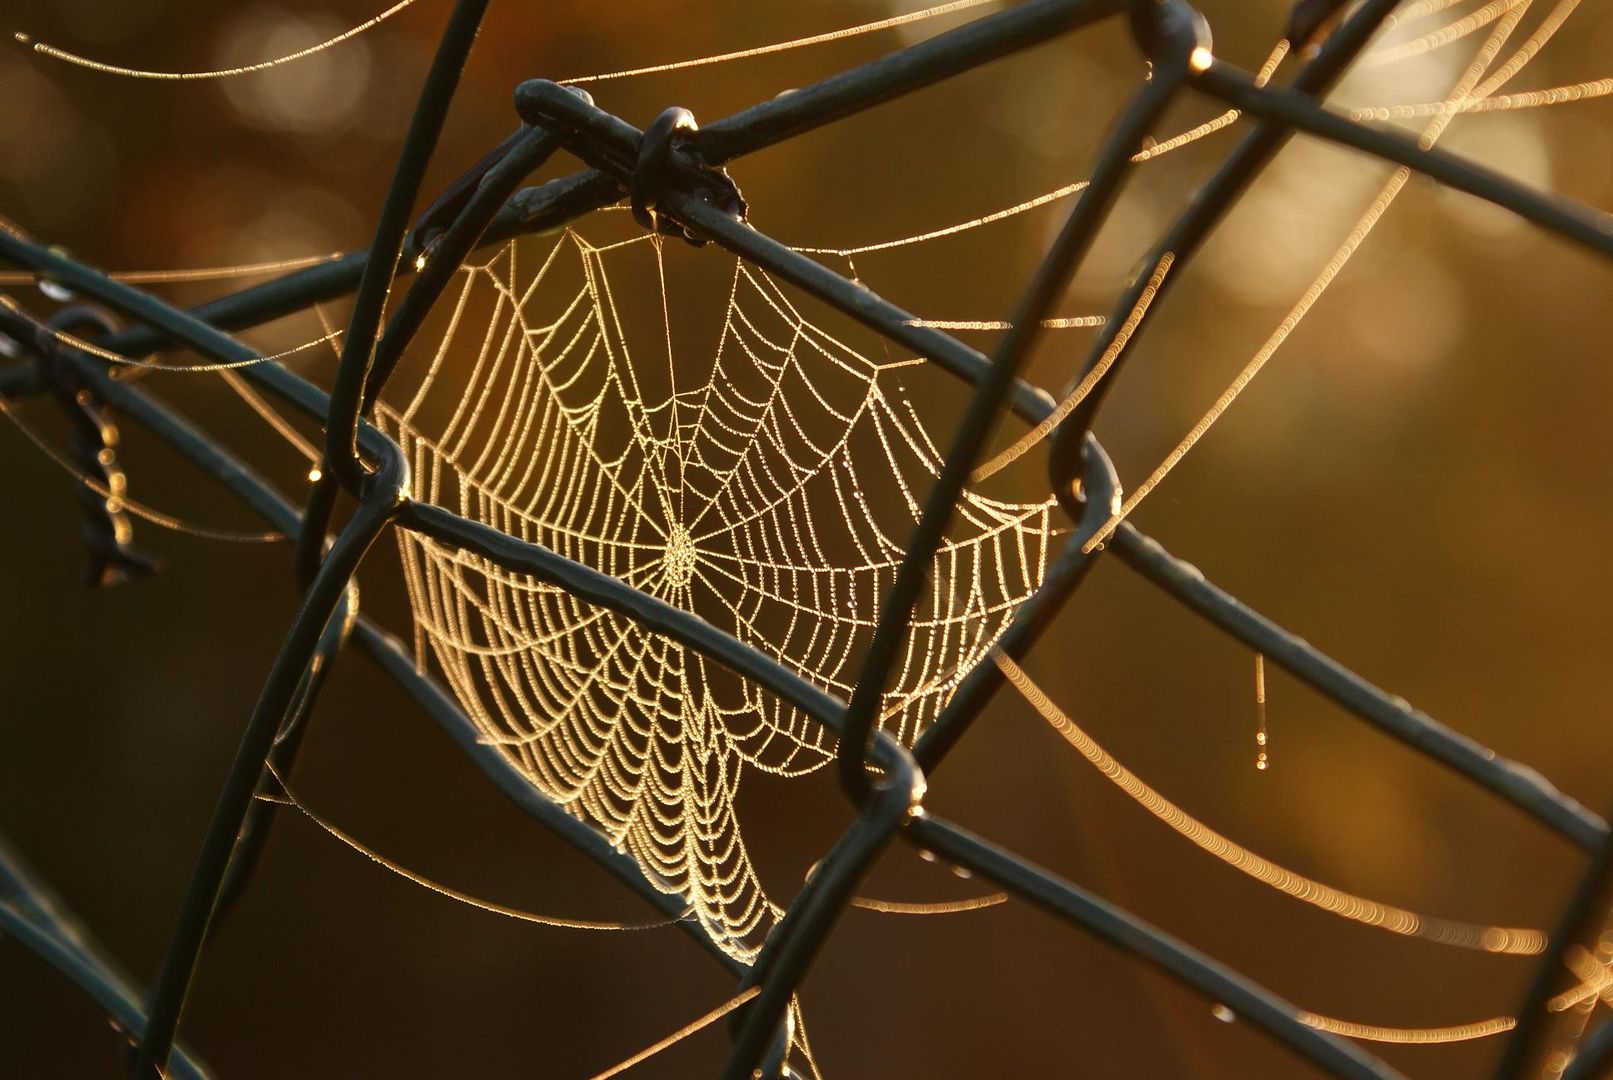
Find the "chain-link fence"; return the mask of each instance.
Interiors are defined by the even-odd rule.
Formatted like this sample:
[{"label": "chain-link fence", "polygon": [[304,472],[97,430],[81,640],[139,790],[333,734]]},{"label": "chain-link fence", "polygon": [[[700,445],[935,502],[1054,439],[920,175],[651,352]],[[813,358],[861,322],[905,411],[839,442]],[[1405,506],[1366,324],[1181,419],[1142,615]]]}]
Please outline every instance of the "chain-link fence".
[{"label": "chain-link fence", "polygon": [[[251,718],[214,815],[154,992],[146,1000],[19,861],[0,850],[0,927],[67,975],[139,1039],[138,1075],[203,1075],[175,1043],[183,1004],[210,926],[248,880],[271,807],[261,799],[296,752],[298,720],[312,705],[324,673],[349,639],[393,677],[522,808],[673,919],[740,980],[730,1078],[789,1072],[795,992],[868,870],[893,839],[914,845],[1142,959],[1333,1075],[1395,1075],[1357,1044],[1307,1022],[1308,1014],[1140,919],[926,809],[926,781],[1104,555],[1340,706],[1567,838],[1592,856],[1582,884],[1546,946],[1502,1063],[1502,1075],[1598,1075],[1613,1058],[1613,1025],[1595,1030],[1575,1051],[1546,1002],[1575,980],[1564,963],[1570,948],[1601,933],[1613,858],[1607,825],[1540,778],[1389,695],[1219,589],[1124,520],[1131,506],[1091,426],[1153,302],[1295,130],[1343,145],[1488,201],[1604,256],[1613,255],[1613,218],[1523,186],[1417,139],[1348,118],[1320,101],[1397,6],[1397,0],[1298,3],[1288,39],[1309,54],[1285,87],[1216,59],[1202,18],[1179,0],[1032,0],[705,126],[671,108],[642,133],[572,88],[537,80],[518,88],[519,131],[416,216],[420,183],[487,2],[459,0],[431,67],[371,247],[182,312],[11,229],[0,233],[0,257],[118,313],[128,328],[74,306],[43,322],[13,304],[2,313],[5,333],[32,356],[0,375],[6,398],[48,389],[76,416],[74,454],[89,479],[84,504],[97,579],[111,581],[149,569],[129,547],[115,457],[105,436],[109,416],[145,427],[214,477],[272,527],[294,537],[305,596]],[[368,419],[396,365],[466,257],[483,244],[558,227],[625,199],[646,229],[724,248],[957,377],[972,393],[880,609],[847,702],[828,693],[787,663],[600,569],[413,496],[407,456]],[[741,963],[632,857],[537,789],[391,637],[357,613],[354,574],[374,540],[396,528],[569,593],[736,673],[833,735],[838,776],[857,818],[822,859],[750,964]],[[745,155],[1101,20],[1126,18],[1152,69],[1112,126],[1077,202],[989,357],[745,223],[745,202],[722,166]],[[1010,412],[1051,443],[1050,489],[1075,526],[1038,587],[982,659],[958,679],[936,718],[910,747],[881,730],[879,714],[934,559],[1002,413]],[[1240,141],[1156,245],[1102,327],[1079,376],[1057,400],[1017,375],[1166,109],[1189,90],[1220,100],[1251,119]],[[188,347],[325,427],[324,460],[306,507],[294,507],[219,443],[129,382],[111,377],[104,355],[139,358],[171,342]],[[349,292],[356,299],[329,395],[232,338],[230,334]],[[558,153],[581,159],[584,170],[530,189],[519,185]],[[357,506],[331,542],[326,536],[343,495]],[[412,266],[413,280],[387,317],[393,279]]]}]

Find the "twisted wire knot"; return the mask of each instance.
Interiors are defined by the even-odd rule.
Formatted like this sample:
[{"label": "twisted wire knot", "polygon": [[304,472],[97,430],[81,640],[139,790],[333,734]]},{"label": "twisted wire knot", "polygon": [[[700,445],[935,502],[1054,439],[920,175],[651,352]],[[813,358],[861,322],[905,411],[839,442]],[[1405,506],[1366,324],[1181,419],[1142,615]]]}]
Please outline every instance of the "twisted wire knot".
[{"label": "twisted wire knot", "polygon": [[746,218],[747,204],[738,188],[725,169],[707,166],[691,137],[699,126],[690,110],[674,106],[663,111],[645,130],[640,138],[629,186],[630,206],[635,219],[648,230],[680,237],[695,246],[705,245],[705,239],[675,223],[664,219],[656,210],[671,175],[670,167],[676,152],[693,166],[698,179],[687,191],[694,197],[724,210],[742,221]]},{"label": "twisted wire knot", "polygon": [[[122,496],[127,482],[116,452],[120,431],[90,383],[65,360],[71,348],[58,334],[92,338],[112,333],[117,328],[110,314],[92,305],[79,303],[64,307],[43,323],[10,306],[0,324],[35,355],[42,382],[68,418],[70,460],[88,482],[75,485],[83,526],[81,534],[88,556],[83,579],[87,585],[103,588],[145,577],[156,569],[156,563],[133,546],[133,527]],[[68,299],[72,295],[59,287],[45,293],[53,299]]]}]

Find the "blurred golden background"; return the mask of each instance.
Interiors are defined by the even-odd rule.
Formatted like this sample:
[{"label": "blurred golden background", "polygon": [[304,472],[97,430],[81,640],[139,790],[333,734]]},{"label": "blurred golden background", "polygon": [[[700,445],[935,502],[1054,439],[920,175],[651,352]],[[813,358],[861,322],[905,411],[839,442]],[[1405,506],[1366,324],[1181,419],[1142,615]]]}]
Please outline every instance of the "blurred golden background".
[{"label": "blurred golden background", "polygon": [[[1138,510],[1134,522],[1236,596],[1444,723],[1539,770],[1598,812],[1613,802],[1613,733],[1599,712],[1608,700],[1609,346],[1613,268],[1476,201],[1415,178],[1328,291],[1221,422]],[[140,978],[154,974],[228,759],[298,597],[285,546],[213,544],[136,523],[138,541],[166,564],[152,581],[86,593],[72,483],[14,432],[0,431],[7,481],[0,539],[0,827]],[[458,906],[389,875],[294,816],[283,815],[251,891],[208,947],[183,1036],[222,1077],[587,1076],[606,1068],[729,997],[733,984],[677,931],[595,934],[534,927]],[[1583,862],[1567,844],[1268,668],[1271,768],[1255,770],[1253,657],[1118,564],[1103,562],[1026,666],[1058,704],[1135,772],[1223,832],[1285,866],[1387,903],[1469,921],[1549,928]],[[203,84],[114,79],[7,46],[0,55],[0,214],[109,269],[220,266],[364,247],[447,5],[423,0],[355,40],[269,72]],[[1270,1042],[1075,930],[1015,903],[941,918],[849,912],[804,988],[808,1034],[828,1076],[1284,1077],[1310,1074]],[[931,786],[931,806],[1150,920],[1314,1012],[1368,1024],[1441,1027],[1513,1012],[1532,969],[1528,960],[1452,950],[1336,920],[1259,886],[1174,836],[1120,795],[1017,698],[1004,692]],[[789,243],[833,248],[874,243],[969,220],[1078,180],[1144,63],[1116,20],[762,152],[732,167],[758,228]],[[406,866],[472,894],[550,914],[643,921],[646,907],[521,817],[367,661],[347,656],[330,677],[297,771],[297,790],[328,817]],[[1388,179],[1391,167],[1297,138],[1240,204],[1155,314],[1097,426],[1129,489],[1149,473],[1262,345]],[[912,0],[493,5],[425,187],[436,192],[514,127],[513,86],[745,48],[910,11]],[[299,50],[376,15],[371,0],[219,5],[188,0],[11,0],[0,26],[108,62],[165,70],[229,67]],[[860,278],[906,309],[937,319],[1004,319],[1069,205],[1067,200],[947,239],[855,257]],[[767,58],[597,84],[599,104],[641,126],[674,103],[709,121],[966,20],[987,8]],[[1441,143],[1533,185],[1613,208],[1613,101],[1460,116]],[[14,944],[0,945],[0,1072],[23,1077],[122,1076],[121,1039],[73,989]],[[1124,277],[1236,137],[1236,126],[1141,167],[1061,312],[1106,313]],[[748,844],[775,899],[785,902],[848,818],[830,773],[784,782],[751,772],[741,795]],[[212,378],[153,375],[144,382],[296,493],[307,467]],[[133,498],[201,524],[246,528],[256,524],[180,459],[128,423],[122,448]],[[1472,58],[1488,27],[1442,49],[1359,70],[1335,97],[1350,107],[1438,101]],[[1609,76],[1613,12],[1587,3],[1506,91],[1527,91]],[[1204,0],[1220,57],[1257,68],[1283,31],[1284,0]],[[880,896],[950,899],[982,892],[897,845],[868,886]],[[1435,1047],[1370,1046],[1413,1077],[1480,1076],[1500,1052],[1493,1039]],[[390,543],[362,573],[364,609],[407,637],[409,610]],[[718,1025],[638,1068],[643,1077],[713,1075],[728,1045]],[[1049,333],[1028,377],[1057,392],[1085,358],[1090,329]],[[1043,457],[1034,453],[993,482],[996,493],[1031,502],[1046,495]],[[938,377],[919,391],[934,433],[948,435],[962,391]],[[321,333],[311,316],[243,335],[269,352]],[[1215,103],[1187,93],[1160,137],[1218,115]],[[188,304],[230,286],[199,282],[158,288]],[[41,400],[21,413],[58,440],[65,426]],[[1464,2],[1419,23],[1409,41],[1480,7]],[[323,382],[332,358],[309,349],[290,365]],[[1535,0],[1513,46],[1559,5]]]}]

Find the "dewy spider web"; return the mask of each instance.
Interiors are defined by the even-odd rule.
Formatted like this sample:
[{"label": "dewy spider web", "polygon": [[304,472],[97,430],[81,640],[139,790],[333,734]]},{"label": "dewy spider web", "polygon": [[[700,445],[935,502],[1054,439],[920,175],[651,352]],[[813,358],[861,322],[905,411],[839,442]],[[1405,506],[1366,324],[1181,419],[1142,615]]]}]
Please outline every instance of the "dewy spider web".
[{"label": "dewy spider web", "polygon": [[[401,415],[382,408],[383,427],[398,438],[426,486],[422,497],[590,564],[704,616],[721,610],[719,625],[839,695],[851,691],[842,671],[863,649],[875,606],[901,559],[897,541],[920,514],[911,484],[899,482],[908,520],[892,529],[857,527],[869,514],[856,473],[869,462],[899,480],[914,467],[933,478],[942,457],[906,400],[897,405],[880,389],[879,368],[805,322],[772,280],[738,261],[711,376],[703,380],[683,358],[668,356],[673,383],[693,377],[697,385],[648,401],[634,369],[606,272],[606,256],[650,241],[594,247],[573,231],[521,282],[514,247],[467,269],[453,329],[478,283],[496,295],[467,389],[453,388],[445,430],[428,435],[412,424],[435,385],[429,375]],[[420,644],[428,641],[464,708],[546,794],[601,828],[671,890],[688,898],[704,923],[741,959],[777,912],[756,880],[732,809],[742,765],[790,774],[810,771],[827,761],[822,729],[766,695],[744,687],[726,704],[713,698],[705,664],[552,587],[518,579],[477,556],[400,532]],[[1006,505],[969,492],[963,518],[975,536],[944,547],[902,671],[880,711],[909,745],[1045,573],[1052,504]],[[1332,897],[1323,907],[1393,929],[1501,951],[1539,951],[1541,933],[1459,925],[1378,905],[1270,867],[1261,880],[1297,895]],[[554,318],[529,317],[561,251],[581,262],[585,279]],[[939,238],[1002,218],[997,214],[905,240],[843,249],[806,248],[844,256]],[[855,391],[838,412],[814,385],[825,373],[851,377]],[[602,454],[595,442],[614,411],[626,420],[619,450]],[[856,560],[836,561],[829,531],[844,527]],[[878,450],[855,454],[853,430],[872,425]],[[1464,35],[1441,29],[1417,53],[1448,44]],[[1245,865],[1271,865],[1233,845]],[[698,523],[714,514],[723,525],[703,532]],[[717,761],[711,776],[692,765]],[[450,347],[445,336],[432,375]]]},{"label": "dewy spider web", "polygon": [[[405,407],[379,409],[379,424],[407,453],[422,498],[594,566],[710,621],[827,690],[843,695],[903,552],[899,541],[921,512],[917,496],[939,470],[941,456],[899,380],[912,361],[874,362],[810,323],[769,276],[736,260],[711,359],[670,355],[672,342],[628,342],[606,265],[646,255],[666,272],[658,238],[597,247],[569,231],[525,270],[529,241],[467,267],[430,369]],[[833,753],[822,727],[767,693],[712,668],[704,659],[565,592],[412,533],[400,533],[419,640],[428,643],[467,713],[546,795],[601,829],[670,891],[682,895],[727,951],[748,962],[777,914],[753,871],[732,805],[745,767],[791,776],[819,769]],[[896,737],[911,744],[1046,572],[1055,501],[1013,504],[970,492],[954,536],[938,555],[904,666],[886,695],[883,713]],[[460,332],[481,337],[469,375],[439,379]],[[894,507],[875,507],[867,493],[895,491]]]}]

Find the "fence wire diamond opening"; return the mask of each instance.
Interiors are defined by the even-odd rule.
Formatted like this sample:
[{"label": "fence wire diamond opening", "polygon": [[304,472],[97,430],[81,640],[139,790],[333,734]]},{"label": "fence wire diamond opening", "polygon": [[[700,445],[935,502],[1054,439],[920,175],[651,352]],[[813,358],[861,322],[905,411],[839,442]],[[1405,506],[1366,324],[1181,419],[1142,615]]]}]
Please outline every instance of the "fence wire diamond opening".
[{"label": "fence wire diamond opening", "polygon": [[[1509,179],[1435,145],[1455,116],[1468,109],[1526,107],[1608,93],[1594,83],[1497,96],[1574,10],[1560,3],[1511,54],[1501,52],[1530,3],[1486,4],[1399,49],[1430,49],[1475,34],[1485,43],[1445,101],[1345,113],[1324,99],[1383,28],[1461,6],[1432,0],[1301,0],[1267,65],[1251,73],[1217,58],[1206,21],[1182,0],[1028,0],[706,125],[672,106],[641,132],[571,84],[536,79],[516,87],[517,130],[419,212],[422,181],[488,3],[458,0],[440,39],[368,250],[321,260],[185,312],[6,225],[0,256],[37,278],[47,304],[1,300],[0,410],[17,423],[27,395],[51,397],[73,424],[70,451],[46,450],[77,475],[93,583],[114,584],[152,571],[132,545],[132,517],[176,524],[130,499],[115,449],[118,422],[147,428],[293,543],[303,602],[266,679],[208,829],[155,988],[141,992],[10,850],[0,847],[0,930],[64,974],[134,1037],[137,1077],[208,1075],[176,1037],[207,935],[247,886],[274,814],[293,807],[378,859],[298,800],[288,778],[323,678],[350,643],[382,667],[521,810],[614,875],[734,975],[737,994],[679,1034],[726,1017],[734,1030],[726,1077],[818,1075],[796,991],[848,907],[877,859],[897,839],[1000,889],[978,903],[1027,902],[1145,962],[1331,1076],[1398,1076],[1368,1049],[1375,1043],[1504,1037],[1499,1076],[1592,1077],[1613,1065],[1613,1025],[1591,1023],[1610,982],[1613,849],[1607,825],[1532,771],[1439,724],[1223,592],[1128,519],[1271,356],[1414,173],[1494,205],[1601,256],[1613,256],[1613,217]],[[1550,933],[1421,914],[1333,887],[1268,860],[1200,822],[1110,755],[1021,666],[1098,561],[1109,558],[1255,654],[1261,704],[1269,665],[1586,851],[1584,879]],[[1110,20],[1124,20],[1148,66],[1081,180],[1035,201],[1075,200],[1008,321],[919,319],[856,278],[853,248],[792,248],[753,227],[734,163],[756,152],[999,59]],[[1386,932],[1465,949],[1533,957],[1538,970],[1516,1014],[1437,1028],[1381,1028],[1310,1013],[1119,907],[938,815],[925,803],[929,778],[1006,684],[1121,791],[1203,850],[1296,900]],[[1222,221],[1295,132],[1395,166],[1387,185],[1292,316],[1161,466],[1127,493],[1092,427],[1150,315]],[[271,400],[324,428],[304,506],[295,507],[218,441],[128,376],[173,366],[150,357],[176,345],[190,350],[295,441]],[[1062,315],[1058,305],[1139,165],[1231,125],[1239,137],[1100,317]],[[794,776],[832,766],[856,816],[787,904],[768,893],[752,863],[735,797],[747,770]],[[341,356],[328,394],[231,334],[352,294],[351,321],[321,338]],[[397,538],[415,626],[413,650],[359,613],[356,570],[384,533]],[[688,316],[666,269],[674,259],[716,268],[727,290],[702,356],[675,350],[672,325]],[[1078,326],[1095,336],[1057,396],[1019,378],[1041,335]],[[956,378],[968,395],[960,416],[940,424],[910,402],[904,381],[922,367]],[[1000,497],[991,477],[1046,458],[1045,495],[1026,502]],[[1160,129],[1171,106],[1192,93],[1226,106],[1220,117],[1176,135]],[[878,336],[874,350],[832,333],[802,298]],[[632,261],[661,294],[627,296],[611,279]],[[525,189],[533,173],[565,159],[579,170]],[[967,1],[807,42],[978,6]],[[55,58],[146,78],[182,75],[126,71],[37,45]],[[964,342],[980,328],[1001,332],[989,356]],[[465,339],[477,359],[462,371],[442,360]]]}]

